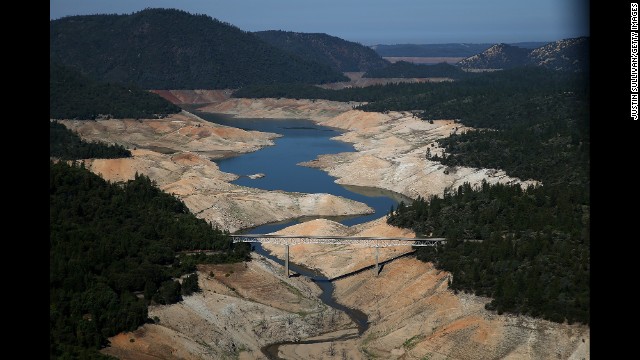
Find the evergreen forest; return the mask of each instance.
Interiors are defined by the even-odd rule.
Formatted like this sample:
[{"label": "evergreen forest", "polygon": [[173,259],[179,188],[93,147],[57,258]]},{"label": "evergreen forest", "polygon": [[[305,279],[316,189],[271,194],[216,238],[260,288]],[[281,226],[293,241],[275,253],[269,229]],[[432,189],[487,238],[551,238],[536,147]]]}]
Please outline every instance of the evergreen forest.
[{"label": "evergreen forest", "polygon": [[388,220],[390,224],[414,229],[419,235],[445,237],[450,241],[439,249],[417,248],[418,259],[434,262],[438,268],[452,272],[451,287],[457,291],[465,291],[493,298],[486,308],[498,311],[530,315],[560,322],[590,322],[590,87],[587,74],[555,71],[538,67],[521,67],[496,72],[472,74],[463,79],[448,83],[394,84],[336,90],[301,85],[253,86],[238,90],[234,95],[240,97],[285,97],[367,102],[354,108],[367,111],[410,111],[427,121],[452,118],[462,126],[474,127],[473,131],[457,131],[451,136],[437,141],[446,150],[442,156],[425,153],[425,159],[442,163],[446,172],[455,172],[458,166],[501,169],[511,176],[538,181],[538,185],[523,189],[519,185],[487,184],[474,188],[468,184],[450,189],[438,196],[400,205],[390,213]]},{"label": "evergreen forest", "polygon": [[[148,304],[168,304],[180,301],[182,297],[198,290],[195,263],[229,263],[249,260],[250,247],[246,244],[232,244],[226,233],[195,217],[180,200],[161,191],[147,176],[139,175],[125,183],[110,183],[85,169],[83,163],[50,162],[50,358],[71,358],[94,359],[105,358],[97,351],[106,344],[107,338],[123,331],[131,331],[152,320],[148,318],[147,309]],[[178,252],[194,249],[214,250],[214,255],[189,256]],[[181,283],[175,280],[185,274],[192,274]]]},{"label": "evergreen forest", "polygon": [[312,84],[348,80],[344,75],[329,66],[313,61],[308,61],[267,43],[254,34],[202,14],[192,14],[176,9],[146,9],[135,13],[121,15],[111,14],[70,16],[50,21],[50,58],[54,61],[78,70],[83,74],[102,82],[134,84],[144,89],[213,89],[236,88],[251,84],[304,83]]},{"label": "evergreen forest", "polygon": [[72,160],[94,158],[116,158],[131,157],[131,152],[119,144],[110,145],[98,142],[88,142],[82,139],[75,133],[67,128],[62,124],[54,120],[50,122],[50,157],[65,160]]},{"label": "evergreen forest", "polygon": [[142,90],[135,85],[129,84],[109,83],[96,81],[71,68],[55,63],[50,63],[50,119],[67,119],[90,120],[105,118],[133,118],[137,119],[150,118],[159,118],[182,111],[179,107],[173,104],[156,94]]}]

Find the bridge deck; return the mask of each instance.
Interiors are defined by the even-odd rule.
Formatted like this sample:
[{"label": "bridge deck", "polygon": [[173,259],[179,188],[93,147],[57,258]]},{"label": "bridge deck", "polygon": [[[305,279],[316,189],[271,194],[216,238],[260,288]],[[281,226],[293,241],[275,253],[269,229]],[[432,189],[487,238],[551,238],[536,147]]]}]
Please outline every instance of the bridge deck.
[{"label": "bridge deck", "polygon": [[371,247],[411,246],[435,246],[446,242],[446,238],[420,238],[364,237],[326,236],[279,235],[263,234],[246,234],[242,235],[230,235],[234,243],[245,242],[249,242],[272,243],[282,245],[313,244],[332,244],[355,245]]}]

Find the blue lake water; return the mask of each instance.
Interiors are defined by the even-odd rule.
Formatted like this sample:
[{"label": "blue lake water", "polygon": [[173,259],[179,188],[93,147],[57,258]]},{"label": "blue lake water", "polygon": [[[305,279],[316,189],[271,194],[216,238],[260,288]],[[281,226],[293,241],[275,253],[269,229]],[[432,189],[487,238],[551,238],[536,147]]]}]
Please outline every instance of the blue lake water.
[{"label": "blue lake water", "polygon": [[[284,136],[274,139],[275,146],[266,147],[258,151],[216,161],[222,171],[242,176],[232,183],[240,185],[268,190],[281,190],[293,192],[316,193],[327,193],[355,200],[367,204],[375,210],[374,214],[359,216],[335,217],[331,219],[350,226],[376,219],[388,213],[391,207],[402,201],[410,203],[411,199],[395,192],[376,188],[353,186],[344,186],[334,183],[335,179],[322,170],[297,165],[298,163],[316,159],[318,155],[355,151],[351,144],[330,139],[340,134],[338,130],[317,125],[313,121],[302,119],[252,119],[234,118],[228,115],[199,112],[191,110],[203,119],[220,124],[251,130],[276,133]],[[311,218],[305,218],[292,221],[264,225],[248,230],[253,233],[266,233],[276,231],[285,227]],[[251,179],[245,176],[262,172],[266,176],[258,179]]]}]

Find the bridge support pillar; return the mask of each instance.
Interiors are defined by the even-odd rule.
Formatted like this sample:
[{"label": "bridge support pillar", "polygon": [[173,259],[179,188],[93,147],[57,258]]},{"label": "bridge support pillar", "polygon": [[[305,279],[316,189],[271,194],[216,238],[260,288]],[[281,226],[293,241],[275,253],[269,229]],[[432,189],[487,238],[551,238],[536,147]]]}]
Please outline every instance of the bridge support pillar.
[{"label": "bridge support pillar", "polygon": [[288,279],[289,278],[289,244],[285,245],[285,275]]},{"label": "bridge support pillar", "polygon": [[378,276],[379,274],[379,247],[376,246],[375,260],[376,262],[375,271],[375,275]]}]

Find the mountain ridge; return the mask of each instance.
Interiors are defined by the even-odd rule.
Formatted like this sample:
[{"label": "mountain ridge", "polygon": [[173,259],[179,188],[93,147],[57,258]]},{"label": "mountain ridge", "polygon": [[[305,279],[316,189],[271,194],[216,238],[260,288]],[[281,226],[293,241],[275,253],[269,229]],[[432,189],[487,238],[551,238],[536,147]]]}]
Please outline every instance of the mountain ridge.
[{"label": "mountain ridge", "polygon": [[250,33],[206,15],[194,15],[177,9],[147,9],[128,15],[92,15],[72,16],[50,21],[50,59],[73,68],[99,81],[133,83],[148,89],[206,89],[235,88],[250,84],[292,83],[297,82],[314,84],[346,80],[344,76],[330,67],[314,62],[310,62],[272,46]]},{"label": "mountain ridge", "polygon": [[276,30],[253,32],[259,37],[266,42],[285,51],[300,57],[305,60],[318,62],[330,66],[335,69],[342,72],[352,72],[376,70],[387,66],[388,62],[380,57],[374,50],[358,43],[349,41],[323,33],[306,33]]},{"label": "mountain ridge", "polygon": [[588,71],[589,63],[589,37],[579,37],[559,40],[531,50],[517,47],[503,43],[493,45],[488,49],[481,53],[469,57],[458,62],[457,65],[464,68],[473,69],[504,69],[522,66],[541,66],[555,70],[566,71]]}]

